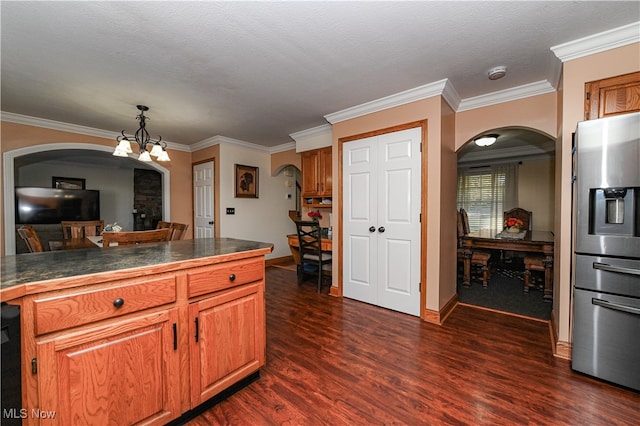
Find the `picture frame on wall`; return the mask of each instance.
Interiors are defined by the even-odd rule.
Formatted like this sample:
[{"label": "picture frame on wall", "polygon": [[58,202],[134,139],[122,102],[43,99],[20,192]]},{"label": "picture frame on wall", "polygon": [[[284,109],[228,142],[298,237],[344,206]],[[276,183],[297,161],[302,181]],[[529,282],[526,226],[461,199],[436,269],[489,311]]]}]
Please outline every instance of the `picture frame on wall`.
[{"label": "picture frame on wall", "polygon": [[235,198],[259,198],[258,191],[259,182],[258,167],[235,164]]},{"label": "picture frame on wall", "polygon": [[52,188],[59,189],[80,189],[84,191],[86,183],[86,179],[80,178],[76,178],[62,177],[52,176]]}]

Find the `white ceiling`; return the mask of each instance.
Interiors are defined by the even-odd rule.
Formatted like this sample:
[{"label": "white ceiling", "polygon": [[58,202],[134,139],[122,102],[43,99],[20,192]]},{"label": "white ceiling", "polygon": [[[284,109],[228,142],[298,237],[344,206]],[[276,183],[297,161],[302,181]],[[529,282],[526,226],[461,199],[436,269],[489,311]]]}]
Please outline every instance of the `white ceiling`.
[{"label": "white ceiling", "polygon": [[[542,81],[555,85],[559,61],[549,48],[597,33],[640,21],[640,2],[593,2],[571,1],[533,2],[437,2],[433,1],[353,2],[122,2],[100,1],[78,2],[1,2],[1,111],[119,133],[124,128],[129,134],[137,129],[137,103],[149,106],[147,129],[173,143],[189,145],[218,136],[270,147],[291,143],[290,134],[326,124],[323,116],[447,78],[462,100]],[[490,82],[486,72],[496,65],[509,67],[505,78]]]}]

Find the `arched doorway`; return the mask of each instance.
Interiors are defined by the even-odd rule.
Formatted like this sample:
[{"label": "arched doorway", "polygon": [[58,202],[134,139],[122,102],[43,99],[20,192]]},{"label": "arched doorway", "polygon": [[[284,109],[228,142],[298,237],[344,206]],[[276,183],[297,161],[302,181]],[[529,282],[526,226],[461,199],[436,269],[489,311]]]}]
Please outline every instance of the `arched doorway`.
[{"label": "arched doorway", "polygon": [[[482,232],[491,236],[498,235],[503,229],[503,212],[518,206],[532,213],[532,231],[553,235],[554,230],[555,194],[555,140],[547,134],[534,129],[522,127],[506,127],[483,131],[469,140],[458,150],[457,208],[464,208],[468,213],[471,232]],[[553,305],[544,299],[543,281],[528,293],[524,293],[524,263],[525,253],[502,250],[491,250],[490,270],[491,274],[487,288],[473,281],[468,288],[458,283],[458,294],[460,302],[518,314],[548,320]],[[477,146],[473,140],[485,134],[498,134],[496,144],[486,147]]]},{"label": "arched doorway", "polygon": [[[64,161],[70,163],[74,162],[90,167],[99,167],[106,170],[144,168],[158,171],[162,177],[162,214],[165,220],[170,220],[170,171],[157,163],[142,164],[133,158],[116,158],[111,155],[113,150],[111,147],[99,145],[82,143],[56,143],[31,146],[10,151],[4,153],[3,172],[4,185],[5,255],[15,254],[15,211],[14,188],[16,184],[16,178],[17,168],[27,163],[36,163],[40,161]],[[131,214],[132,204],[126,206],[127,214]]]}]

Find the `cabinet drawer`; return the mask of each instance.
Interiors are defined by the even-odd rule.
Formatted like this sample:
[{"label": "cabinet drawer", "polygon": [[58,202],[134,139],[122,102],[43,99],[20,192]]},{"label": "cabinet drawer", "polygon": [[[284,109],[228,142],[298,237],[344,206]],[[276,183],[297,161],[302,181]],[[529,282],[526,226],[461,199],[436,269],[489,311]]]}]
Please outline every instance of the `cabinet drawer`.
[{"label": "cabinet drawer", "polygon": [[188,297],[192,297],[256,281],[263,279],[264,273],[264,268],[263,257],[254,259],[233,261],[224,263],[201,269],[197,269],[188,273]]},{"label": "cabinet drawer", "polygon": [[109,288],[81,291],[42,298],[34,301],[35,330],[37,335],[81,325],[146,309],[174,302],[176,298],[176,281],[175,276],[168,276],[140,282],[127,283]]}]

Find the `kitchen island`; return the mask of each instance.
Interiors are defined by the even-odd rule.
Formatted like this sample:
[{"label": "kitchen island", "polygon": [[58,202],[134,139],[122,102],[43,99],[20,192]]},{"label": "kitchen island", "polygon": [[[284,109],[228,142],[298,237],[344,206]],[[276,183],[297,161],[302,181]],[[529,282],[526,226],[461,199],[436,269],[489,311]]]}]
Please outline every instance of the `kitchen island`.
[{"label": "kitchen island", "polygon": [[[4,257],[0,260],[0,294],[2,302],[21,307],[22,408],[26,414],[22,424],[164,424],[193,409],[259,370],[265,364],[264,256],[273,250],[272,244],[224,238],[186,240],[132,246],[48,252]],[[45,413],[47,418],[38,418],[38,413]]]}]

